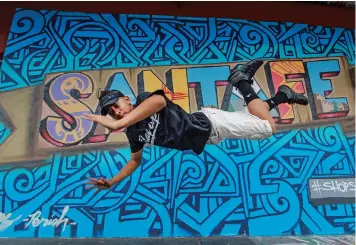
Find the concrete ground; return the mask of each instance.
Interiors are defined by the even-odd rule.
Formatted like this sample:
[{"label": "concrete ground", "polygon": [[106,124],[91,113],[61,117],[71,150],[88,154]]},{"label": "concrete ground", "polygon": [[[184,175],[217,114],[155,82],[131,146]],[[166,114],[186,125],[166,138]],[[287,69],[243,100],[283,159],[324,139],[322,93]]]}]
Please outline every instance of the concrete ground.
[{"label": "concrete ground", "polygon": [[144,238],[140,239],[124,238],[120,239],[116,238],[111,239],[107,238],[83,239],[60,239],[32,238],[12,239],[0,238],[0,245],[102,245],[177,245],[271,245],[299,245],[315,244],[324,245],[355,245],[355,236],[326,236],[282,237],[257,237],[251,238],[242,236],[240,237],[220,237],[174,238]]}]

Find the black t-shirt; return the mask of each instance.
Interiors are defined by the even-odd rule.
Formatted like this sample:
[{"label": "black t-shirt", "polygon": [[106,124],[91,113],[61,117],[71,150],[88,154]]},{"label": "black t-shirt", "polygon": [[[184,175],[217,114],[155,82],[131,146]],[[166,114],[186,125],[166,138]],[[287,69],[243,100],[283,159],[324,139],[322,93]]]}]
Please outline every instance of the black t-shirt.
[{"label": "black t-shirt", "polygon": [[204,113],[198,112],[190,114],[185,111],[178,105],[173,103],[165,96],[163,90],[158,90],[152,93],[146,92],[138,94],[136,104],[133,106],[136,107],[147,98],[154,94],[162,95],[166,101],[166,106],[160,111],[147,118],[128,127],[126,131],[132,153],[136,152],[143,148],[146,143],[153,145],[180,150],[191,150],[197,154],[199,154],[203,151],[211,132],[211,123]]}]

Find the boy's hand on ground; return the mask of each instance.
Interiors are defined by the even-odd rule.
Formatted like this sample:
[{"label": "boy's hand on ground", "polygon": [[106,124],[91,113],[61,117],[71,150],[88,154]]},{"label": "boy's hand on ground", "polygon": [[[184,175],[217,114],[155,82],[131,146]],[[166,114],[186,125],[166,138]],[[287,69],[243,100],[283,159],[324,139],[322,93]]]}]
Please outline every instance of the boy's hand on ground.
[{"label": "boy's hand on ground", "polygon": [[94,188],[98,188],[98,190],[97,191],[111,188],[112,186],[112,184],[108,180],[101,177],[100,179],[89,178],[90,182],[84,183],[86,184],[90,184],[94,186],[87,187],[91,189]]}]

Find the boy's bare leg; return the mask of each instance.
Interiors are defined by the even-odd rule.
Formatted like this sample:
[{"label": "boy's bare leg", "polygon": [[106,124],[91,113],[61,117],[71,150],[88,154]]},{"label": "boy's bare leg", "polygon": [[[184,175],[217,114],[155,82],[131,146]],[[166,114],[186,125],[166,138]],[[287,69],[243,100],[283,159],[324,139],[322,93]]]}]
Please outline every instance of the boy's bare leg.
[{"label": "boy's bare leg", "polygon": [[272,130],[273,133],[276,132],[276,126],[274,121],[267,108],[269,108],[268,104],[259,99],[253,99],[248,105],[248,109],[251,114],[256,116],[263,120],[267,120],[270,123]]},{"label": "boy's bare leg", "polygon": [[231,73],[228,80],[234,87],[238,89],[244,98],[247,104],[249,112],[263,120],[267,120],[270,124],[273,132],[277,131],[276,130],[275,122],[269,112],[272,109],[280,104],[284,103],[308,105],[308,100],[305,96],[295,93],[292,89],[285,85],[280,86],[275,96],[263,102],[257,95],[251,86],[253,82],[252,78],[258,69],[264,62],[260,60],[253,60],[238,69],[234,68]]}]

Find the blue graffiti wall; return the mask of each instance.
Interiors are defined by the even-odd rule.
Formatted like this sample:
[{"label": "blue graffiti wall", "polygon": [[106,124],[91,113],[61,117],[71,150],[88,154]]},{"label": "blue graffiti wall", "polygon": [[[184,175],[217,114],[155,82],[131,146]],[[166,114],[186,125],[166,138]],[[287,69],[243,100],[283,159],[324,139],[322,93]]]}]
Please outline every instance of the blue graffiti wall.
[{"label": "blue graffiti wall", "polygon": [[342,28],[311,26],[307,24],[254,21],[214,18],[195,18],[164,16],[112,14],[82,13],[44,10],[38,11],[26,9],[17,9],[11,27],[1,69],[3,73],[0,82],[0,91],[4,91],[36,85],[42,82],[45,74],[56,72],[132,67],[189,64],[211,64],[215,63],[245,61],[256,58],[272,59],[283,58],[307,58],[341,56],[346,56],[351,64],[355,64],[355,31]]},{"label": "blue graffiti wall", "polygon": [[[197,155],[188,150],[182,152],[153,146],[144,148],[142,164],[132,176],[111,189],[98,192],[85,187],[88,177],[114,177],[131,157],[129,147],[108,151],[101,150],[70,155],[58,153],[43,161],[32,163],[23,162],[0,165],[0,237],[147,237],[237,235],[261,236],[354,234],[355,230],[355,203],[329,198],[318,204],[310,195],[313,190],[321,191],[322,187],[309,185],[309,179],[335,179],[355,177],[354,137],[345,136],[340,124],[315,128],[282,132],[263,140],[224,140],[218,145],[208,145],[202,154]],[[13,20],[0,73],[0,92],[6,92],[41,84],[47,73],[131,67],[154,66],[184,64],[203,64],[242,61],[258,58],[268,59],[346,56],[350,64],[355,64],[354,30],[299,24],[211,18],[193,18],[164,16],[80,13],[57,11],[18,9]],[[342,181],[330,187],[333,192],[346,193],[354,191],[354,182]],[[0,120],[0,141],[11,137],[12,128]]]},{"label": "blue graffiti wall", "polygon": [[11,237],[116,237],[241,235],[259,236],[266,235],[352,234],[355,230],[355,204],[338,204],[314,205],[309,198],[307,180],[311,178],[348,176],[355,173],[353,148],[355,140],[344,136],[340,127],[336,125],[310,130],[295,130],[290,132],[277,134],[266,140],[226,140],[218,145],[207,146],[204,152],[198,156],[189,151],[182,152],[155,147],[147,147],[144,151],[142,164],[133,175],[112,189],[98,192],[86,188],[84,184],[90,176],[105,176],[110,179],[125,165],[130,156],[129,148],[110,151],[98,151],[70,156],[57,155],[33,168],[6,166],[0,172],[0,209],[2,213],[2,236]]}]

